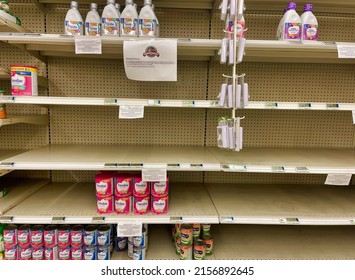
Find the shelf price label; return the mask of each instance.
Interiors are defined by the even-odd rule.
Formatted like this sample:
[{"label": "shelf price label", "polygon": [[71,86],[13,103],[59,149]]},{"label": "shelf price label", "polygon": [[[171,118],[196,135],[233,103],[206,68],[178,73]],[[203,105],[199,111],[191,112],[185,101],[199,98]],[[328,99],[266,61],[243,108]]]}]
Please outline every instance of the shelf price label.
[{"label": "shelf price label", "polygon": [[117,225],[117,237],[128,237],[141,236],[142,234],[142,222],[137,222],[130,222],[129,223],[125,222],[118,222]]},{"label": "shelf price label", "polygon": [[6,223],[11,223],[13,221],[13,217],[11,216],[3,216],[1,217],[0,218],[0,222],[5,224]]},{"label": "shelf price label", "polygon": [[325,185],[329,185],[344,186],[348,186],[350,183],[351,177],[352,179],[352,174],[328,174],[327,179],[326,177]]},{"label": "shelf price label", "polygon": [[298,109],[311,109],[312,105],[311,103],[299,103],[298,107],[300,108]]},{"label": "shelf price label", "polygon": [[350,219],[350,223],[351,225],[355,225],[355,219]]},{"label": "shelf price label", "polygon": [[278,108],[278,103],[276,102],[267,102],[265,105],[265,107],[270,109],[274,108]]},{"label": "shelf price label", "polygon": [[334,110],[339,109],[339,104],[335,103],[328,103],[330,104],[326,104],[327,109],[330,110]]},{"label": "shelf price label", "polygon": [[144,118],[144,106],[136,105],[138,106],[130,106],[122,105],[120,106],[119,107],[119,119],[135,119]]},{"label": "shelf price label", "polygon": [[272,166],[272,172],[284,172],[285,170],[286,169],[282,166]]},{"label": "shelf price label", "polygon": [[182,223],[183,221],[183,217],[170,217],[170,223]]},{"label": "shelf price label", "polygon": [[296,172],[300,173],[299,172],[305,173],[309,172],[309,169],[306,167],[296,167]]},{"label": "shelf price label", "polygon": [[1,162],[0,165],[2,167],[12,167],[16,164],[13,162]]},{"label": "shelf price label", "polygon": [[150,106],[160,106],[161,105],[161,101],[159,100],[148,100],[147,104]]},{"label": "shelf price label", "polygon": [[0,100],[2,102],[8,103],[15,102],[15,97],[11,96],[9,96],[1,95]]},{"label": "shelf price label", "polygon": [[155,182],[166,181],[167,179],[167,169],[161,169],[143,168],[142,173],[142,180],[148,182]]},{"label": "shelf price label", "polygon": [[300,222],[298,218],[280,218],[280,223],[283,224],[299,224]]},{"label": "shelf price label", "polygon": [[233,223],[235,222],[235,218],[233,217],[223,216],[220,218],[220,222],[223,223]]},{"label": "shelf price label", "polygon": [[104,104],[107,105],[116,105],[117,103],[117,99],[111,98],[108,98],[104,99]]},{"label": "shelf price label", "polygon": [[65,222],[65,217],[53,217],[52,220],[52,222],[50,223],[55,224],[64,224]]},{"label": "shelf price label", "polygon": [[196,105],[196,102],[193,100],[186,100],[182,101],[182,106],[185,107],[192,107]]},{"label": "shelf price label", "polygon": [[129,163],[117,163],[117,167],[122,168],[130,168],[131,166],[131,164]]},{"label": "shelf price label", "polygon": [[94,224],[101,224],[105,223],[105,217],[93,217],[91,223]]},{"label": "shelf price label", "polygon": [[116,168],[117,167],[117,163],[105,163],[104,166],[106,168]]}]

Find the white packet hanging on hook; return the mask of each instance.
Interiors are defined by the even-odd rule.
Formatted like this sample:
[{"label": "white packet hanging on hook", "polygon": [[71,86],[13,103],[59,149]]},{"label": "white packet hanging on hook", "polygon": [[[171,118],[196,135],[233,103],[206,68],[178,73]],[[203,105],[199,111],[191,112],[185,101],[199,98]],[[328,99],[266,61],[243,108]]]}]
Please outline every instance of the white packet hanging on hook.
[{"label": "white packet hanging on hook", "polygon": [[229,53],[228,51],[229,59],[229,65],[233,65],[234,63],[234,41],[235,40],[231,39],[229,41]]},{"label": "white packet hanging on hook", "polygon": [[228,85],[228,108],[233,108],[233,85]]},{"label": "white packet hanging on hook", "polygon": [[227,15],[228,11],[228,7],[229,3],[228,2],[230,1],[226,0],[222,0],[224,1],[222,2],[220,7],[221,11],[221,20],[226,20]]},{"label": "white packet hanging on hook", "polygon": [[222,39],[222,41],[220,55],[220,63],[222,64],[226,64],[227,60],[228,53],[228,49],[229,39],[227,38],[226,38]]},{"label": "white packet hanging on hook", "polygon": [[239,41],[238,46],[237,63],[238,64],[242,62],[243,60],[244,55],[245,51],[245,47],[246,39],[244,38],[240,38]]},{"label": "white packet hanging on hook", "polygon": [[227,84],[225,83],[221,85],[221,90],[219,96],[219,106],[224,107],[225,107],[226,102],[227,88]]},{"label": "white packet hanging on hook", "polygon": [[244,0],[238,0],[238,6],[237,10],[238,8],[237,12],[238,10],[237,15],[238,19],[239,19],[243,16],[245,7],[244,4]]},{"label": "white packet hanging on hook", "polygon": [[237,84],[236,89],[236,108],[241,108],[241,85]]},{"label": "white packet hanging on hook", "polygon": [[230,15],[229,21],[234,21],[236,13],[236,11],[237,3],[235,3],[239,0],[230,0],[230,11],[229,15]]},{"label": "white packet hanging on hook", "polygon": [[226,125],[220,125],[218,126],[217,127],[217,146],[220,148],[227,148],[229,147],[228,134],[228,126]]},{"label": "white packet hanging on hook", "polygon": [[244,87],[243,94],[242,98],[243,108],[247,107],[249,103],[249,88],[247,83],[244,83]]}]

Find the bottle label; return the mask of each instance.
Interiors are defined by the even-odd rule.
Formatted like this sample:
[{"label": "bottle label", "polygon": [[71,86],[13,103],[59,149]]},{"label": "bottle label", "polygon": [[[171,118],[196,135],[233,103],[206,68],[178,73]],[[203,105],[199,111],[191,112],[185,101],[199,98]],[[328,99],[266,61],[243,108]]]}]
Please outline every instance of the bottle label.
[{"label": "bottle label", "polygon": [[140,32],[139,33],[140,36],[154,36],[155,34],[156,24],[156,20],[154,19],[139,19]]},{"label": "bottle label", "polygon": [[65,21],[65,26],[66,34],[69,35],[82,35],[81,32],[81,28],[83,23],[79,21]]},{"label": "bottle label", "polygon": [[317,41],[318,39],[318,25],[312,24],[304,24],[303,27],[304,32],[303,33],[303,40],[308,40]]},{"label": "bottle label", "polygon": [[86,35],[91,36],[101,36],[101,23],[87,22],[85,24],[85,31]]},{"label": "bottle label", "polygon": [[299,40],[301,37],[301,23],[294,23],[286,22],[285,24],[285,28],[284,39],[292,39]]},{"label": "bottle label", "polygon": [[106,35],[117,35],[119,34],[118,31],[119,18],[102,18],[102,26],[103,34]]},{"label": "bottle label", "polygon": [[137,18],[121,18],[121,29],[122,33],[120,34],[124,35],[133,36],[137,36],[137,26],[138,22]]},{"label": "bottle label", "polygon": [[[236,27],[237,28],[236,33],[236,37],[239,38],[245,38],[245,31],[244,33],[245,27],[245,22],[242,22],[238,21]],[[234,26],[234,21],[229,21],[228,26],[228,39],[229,39],[233,38]]]}]

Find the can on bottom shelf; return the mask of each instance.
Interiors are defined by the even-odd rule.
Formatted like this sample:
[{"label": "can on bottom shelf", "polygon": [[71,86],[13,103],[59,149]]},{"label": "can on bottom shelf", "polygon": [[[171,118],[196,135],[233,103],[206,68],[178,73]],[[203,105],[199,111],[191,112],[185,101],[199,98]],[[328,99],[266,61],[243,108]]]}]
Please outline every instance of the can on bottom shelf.
[{"label": "can on bottom shelf", "polygon": [[194,260],[204,260],[205,258],[205,252],[206,246],[204,241],[200,239],[194,241],[193,250],[194,256]]},{"label": "can on bottom shelf", "polygon": [[44,247],[42,246],[38,247],[32,247],[32,260],[43,260],[45,259],[44,252]]},{"label": "can on bottom shelf", "polygon": [[128,238],[126,237],[115,237],[115,250],[119,252],[126,251],[127,249],[128,242]]},{"label": "can on bottom shelf", "polygon": [[57,245],[60,247],[66,247],[70,246],[71,242],[70,237],[70,226],[68,225],[61,225],[57,230]]},{"label": "can on bottom shelf", "polygon": [[213,238],[211,234],[207,234],[203,235],[203,238],[202,238],[206,245],[205,254],[208,255],[212,255],[213,253]]},{"label": "can on bottom shelf", "polygon": [[19,246],[15,245],[10,247],[5,247],[4,254],[4,259],[7,260],[18,260],[19,256],[18,258],[18,247]]},{"label": "can on bottom shelf", "polygon": [[110,251],[109,246],[98,246],[97,249],[97,259],[100,260],[110,260]]},{"label": "can on bottom shelf", "polygon": [[79,247],[83,245],[84,243],[84,227],[81,225],[75,225],[71,227],[70,234],[71,246],[75,247]]},{"label": "can on bottom shelf", "polygon": [[49,225],[45,227],[44,232],[44,243],[45,247],[52,247],[57,245],[57,226],[55,225]]},{"label": "can on bottom shelf", "polygon": [[84,244],[83,251],[83,259],[86,260],[97,260],[97,247],[95,246],[85,246]]},{"label": "can on bottom shelf", "polygon": [[58,260],[70,260],[71,258],[71,246],[66,246],[68,247],[59,247],[58,250]]},{"label": "can on bottom shelf", "polygon": [[183,260],[192,260],[193,256],[193,247],[191,246],[186,246],[181,244],[180,249],[180,259]]},{"label": "can on bottom shelf", "polygon": [[84,245],[89,246],[95,246],[97,243],[97,226],[92,224],[90,225],[85,226],[84,231]]},{"label": "can on bottom shelf", "polygon": [[17,232],[17,244],[21,247],[27,248],[31,243],[30,225],[22,225],[18,227]]},{"label": "can on bottom shelf", "polygon": [[18,252],[19,260],[32,260],[32,248],[29,244],[29,246],[25,247],[18,246]]},{"label": "can on bottom shelf", "polygon": [[137,247],[133,247],[133,260],[145,260],[146,250],[145,248]]},{"label": "can on bottom shelf", "polygon": [[83,248],[82,246],[76,247],[72,246],[71,249],[71,260],[83,260]]},{"label": "can on bottom shelf", "polygon": [[182,226],[181,224],[180,231],[181,241],[181,245],[186,246],[192,246],[193,242],[193,228],[191,224],[183,224]]},{"label": "can on bottom shelf", "polygon": [[179,237],[176,237],[175,240],[175,246],[176,254],[179,255],[180,255],[180,252],[181,242]]},{"label": "can on bottom shelf", "polygon": [[44,245],[44,226],[42,225],[35,225],[31,227],[31,237],[30,235],[31,246],[36,247],[40,247]]},{"label": "can on bottom shelf", "polygon": [[5,227],[3,232],[4,240],[4,246],[7,247],[14,247],[16,244],[17,246],[17,231],[18,227],[16,225],[10,224]]},{"label": "can on bottom shelf", "polygon": [[56,246],[52,246],[54,247],[46,247],[44,248],[45,260],[58,260],[58,247]]},{"label": "can on bottom shelf", "polygon": [[110,236],[111,238],[110,230],[110,226],[108,225],[100,225],[97,230],[97,245],[100,246],[109,246],[110,244]]},{"label": "can on bottom shelf", "polygon": [[128,239],[128,256],[129,258],[133,258],[133,242]]}]

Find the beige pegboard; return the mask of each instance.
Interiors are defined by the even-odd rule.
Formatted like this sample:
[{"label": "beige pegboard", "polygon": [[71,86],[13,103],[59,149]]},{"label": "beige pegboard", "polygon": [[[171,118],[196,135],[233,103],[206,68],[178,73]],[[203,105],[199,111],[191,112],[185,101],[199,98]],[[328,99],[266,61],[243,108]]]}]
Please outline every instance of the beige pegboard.
[{"label": "beige pegboard", "polygon": [[[243,143],[245,147],[287,147],[310,148],[353,148],[353,128],[351,112],[343,111],[333,112],[335,111],[311,111],[267,110],[237,110],[236,116],[245,116],[240,125],[244,128],[243,135]],[[206,142],[208,146],[216,146],[216,128],[218,116],[231,116],[230,111],[214,110],[208,110],[208,116]]]},{"label": "beige pegboard", "polygon": [[326,179],[326,175],[311,174],[277,174],[255,173],[239,173],[217,172],[205,172],[204,177],[204,183],[240,183],[273,184],[311,184],[320,185],[324,184]]},{"label": "beige pegboard", "polygon": [[[249,84],[249,93],[251,101],[318,102],[355,103],[355,96],[354,92],[355,84],[355,68],[351,65],[308,64],[258,63],[242,63],[238,65],[238,74],[245,73],[246,75],[245,81]],[[221,84],[225,82],[222,74],[232,75],[232,67],[228,65],[222,65],[218,62],[211,63],[209,74],[209,99],[215,99],[219,92]]]},{"label": "beige pegboard", "polygon": [[[355,24],[355,17],[352,15],[339,15],[319,14],[315,13],[319,24],[319,41],[329,41],[352,42],[355,38],[355,29],[353,28]],[[262,12],[245,13],[245,20],[248,30],[246,33],[246,38],[256,40],[275,40],[277,28],[282,15],[280,10],[280,14],[273,14]],[[220,13],[215,13],[212,18],[211,25],[211,38],[216,39],[224,37],[223,31],[225,22],[220,20]]]},{"label": "beige pegboard", "polygon": [[204,129],[205,109],[197,109],[194,110],[182,108],[145,108],[143,119],[123,120],[118,119],[118,107],[56,106],[51,109],[51,142],[54,144],[127,144],[158,145],[193,145],[201,146],[204,142]]},{"label": "beige pegboard", "polygon": [[153,98],[176,99],[206,99],[208,62],[178,62],[178,72],[177,82],[138,82],[127,79],[125,74],[123,62],[115,60],[95,59],[79,59],[57,58],[49,58],[50,92],[50,96],[77,96],[131,98],[142,98],[146,99]]},{"label": "beige pegboard", "polygon": [[[55,182],[94,182],[95,176],[99,171],[52,171],[52,181]],[[170,172],[169,170],[168,174],[169,182],[190,182],[203,183],[203,172]]]},{"label": "beige pegboard", "polygon": [[[158,10],[157,15],[160,25],[161,37],[168,38],[209,38],[209,29],[210,13],[206,12],[197,13],[190,11],[182,11]],[[47,23],[47,33],[59,34],[63,33],[65,15],[69,7],[69,1],[68,3],[68,7],[62,5],[58,6],[51,5],[51,9],[48,10],[46,15]],[[79,10],[84,20],[89,8],[89,4],[81,5],[79,0]],[[104,6],[100,6],[98,10],[101,16]],[[121,7],[121,12],[122,10],[124,7]]]},{"label": "beige pegboard", "polygon": [[28,4],[10,3],[10,8],[11,12],[21,20],[21,23],[23,27],[33,32],[40,33],[45,33],[45,31],[44,12],[39,9],[35,4]]},{"label": "beige pegboard", "polygon": [[20,170],[18,171],[14,171],[10,173],[7,175],[6,176],[10,178],[21,178],[40,179],[50,179],[50,171],[29,170]]}]

